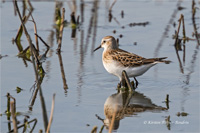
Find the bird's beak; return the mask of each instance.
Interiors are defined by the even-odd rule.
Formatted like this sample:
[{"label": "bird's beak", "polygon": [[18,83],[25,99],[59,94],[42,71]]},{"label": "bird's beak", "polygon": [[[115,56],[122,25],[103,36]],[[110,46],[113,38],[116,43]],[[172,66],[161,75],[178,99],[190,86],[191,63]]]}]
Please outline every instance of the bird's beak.
[{"label": "bird's beak", "polygon": [[100,46],[93,50],[93,52],[94,52],[99,49],[101,48],[101,44]]}]

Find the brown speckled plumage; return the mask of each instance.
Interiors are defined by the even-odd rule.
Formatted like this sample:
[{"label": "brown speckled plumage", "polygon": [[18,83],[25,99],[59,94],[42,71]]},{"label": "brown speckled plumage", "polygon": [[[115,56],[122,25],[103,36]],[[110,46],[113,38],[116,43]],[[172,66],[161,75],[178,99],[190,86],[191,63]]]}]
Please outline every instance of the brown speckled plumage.
[{"label": "brown speckled plumage", "polygon": [[105,58],[104,62],[105,60],[109,60],[111,59],[119,62],[125,67],[135,67],[140,66],[146,64],[150,64],[156,62],[156,61],[161,62],[166,62],[162,60],[168,57],[158,58],[153,58],[147,59],[145,58],[132,53],[130,53],[121,49],[116,49],[112,50],[114,49],[110,50],[105,53],[104,54],[104,60]]}]

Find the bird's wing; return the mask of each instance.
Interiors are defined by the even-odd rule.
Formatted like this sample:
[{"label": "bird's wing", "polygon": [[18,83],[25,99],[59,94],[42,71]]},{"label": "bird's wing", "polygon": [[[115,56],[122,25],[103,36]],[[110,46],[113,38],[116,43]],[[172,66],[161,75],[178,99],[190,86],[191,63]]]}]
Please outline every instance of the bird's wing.
[{"label": "bird's wing", "polygon": [[140,66],[146,64],[152,64],[156,62],[156,63],[161,62],[163,62],[167,64],[171,62],[170,61],[162,60],[167,58],[168,57],[156,58],[151,58],[147,59],[141,56],[131,53],[128,52],[120,49],[116,49],[118,50],[113,50],[111,53],[112,59],[117,61],[121,63],[124,67],[135,67]]},{"label": "bird's wing", "polygon": [[130,53],[126,51],[119,49],[115,50],[114,49],[111,53],[112,59],[117,61],[121,63],[124,67],[134,67],[139,66],[143,64],[143,60],[145,60],[145,58],[132,53]]}]

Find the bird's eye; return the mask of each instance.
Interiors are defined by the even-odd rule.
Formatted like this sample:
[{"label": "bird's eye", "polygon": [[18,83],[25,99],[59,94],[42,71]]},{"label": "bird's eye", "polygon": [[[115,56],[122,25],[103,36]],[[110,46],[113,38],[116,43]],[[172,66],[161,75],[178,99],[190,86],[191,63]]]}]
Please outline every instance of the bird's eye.
[{"label": "bird's eye", "polygon": [[106,43],[105,39],[103,42],[104,43]]}]

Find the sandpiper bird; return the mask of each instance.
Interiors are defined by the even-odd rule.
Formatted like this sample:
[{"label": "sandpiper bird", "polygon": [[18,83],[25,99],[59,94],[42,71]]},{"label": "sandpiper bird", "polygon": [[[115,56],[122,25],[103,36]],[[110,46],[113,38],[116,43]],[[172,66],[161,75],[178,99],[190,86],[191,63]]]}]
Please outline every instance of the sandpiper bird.
[{"label": "sandpiper bird", "polygon": [[143,74],[150,68],[158,63],[165,63],[167,64],[171,61],[164,60],[162,60],[167,58],[168,57],[156,58],[148,58],[148,59],[137,55],[133,53],[130,53],[124,50],[118,48],[118,45],[114,37],[110,36],[107,36],[103,38],[101,42],[101,45],[94,50],[95,51],[103,47],[104,49],[102,56],[102,59],[104,67],[108,72],[118,77],[119,77],[121,83],[122,77],[122,71],[125,70],[128,76],[134,78],[136,82],[136,88],[138,84],[138,82],[135,77],[139,76]]}]

